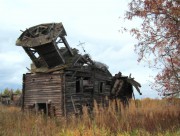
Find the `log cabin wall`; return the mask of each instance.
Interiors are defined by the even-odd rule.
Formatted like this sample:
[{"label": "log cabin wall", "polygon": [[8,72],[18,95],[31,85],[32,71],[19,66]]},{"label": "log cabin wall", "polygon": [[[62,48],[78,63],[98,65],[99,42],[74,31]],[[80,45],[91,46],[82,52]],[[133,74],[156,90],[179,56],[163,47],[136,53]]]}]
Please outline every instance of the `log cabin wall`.
[{"label": "log cabin wall", "polygon": [[[92,100],[93,100],[92,96],[93,90],[93,86],[92,89],[90,85],[86,86],[84,85],[86,81],[90,81],[90,77],[83,77],[82,73],[80,78],[80,76],[66,75],[65,78],[65,109],[66,113],[65,113],[67,116],[71,114],[80,114],[82,111],[82,106],[91,106],[92,108]],[[85,73],[84,75],[86,75]]]},{"label": "log cabin wall", "polygon": [[65,101],[65,106],[64,104],[65,114],[66,116],[72,113],[74,113],[74,109],[73,104],[71,98],[72,94],[75,94],[76,92],[76,80],[74,76],[74,78],[71,76],[65,76],[65,95],[64,93]]},{"label": "log cabin wall", "polygon": [[63,100],[64,82],[64,78],[63,74],[44,74],[46,73],[40,74],[33,74],[27,73],[29,74],[25,74],[24,79],[23,99],[23,107],[21,107],[25,110],[30,109],[34,109],[39,110],[36,108],[39,108],[47,111],[43,111],[49,114],[53,114],[56,116],[60,116],[64,115],[64,105]]},{"label": "log cabin wall", "polygon": [[111,75],[110,75],[107,73],[103,71],[100,71],[96,69],[95,71],[94,78],[94,98],[97,102],[99,104],[103,104],[103,105],[107,103],[106,101],[106,97],[109,97],[110,96],[111,86]]},{"label": "log cabin wall", "polygon": [[111,85],[110,83],[111,75],[107,76],[104,72],[99,72],[94,71],[91,69],[92,70],[84,71],[72,72],[72,74],[71,75],[69,71],[66,71],[67,73],[65,77],[65,107],[66,115],[68,115],[74,113],[78,113],[82,112],[82,106],[87,106],[92,109],[94,100],[96,100],[98,104],[105,104],[105,98],[109,96],[110,95]]},{"label": "log cabin wall", "polygon": [[[93,101],[95,100],[99,103],[104,103],[104,98],[110,94],[110,84],[107,84],[107,79],[106,75],[102,75],[95,72],[95,76],[88,71],[89,72],[76,72],[76,73],[75,77],[73,73],[68,74],[44,74],[46,73],[40,74],[31,74],[29,73],[24,75],[23,90],[23,101],[22,105],[24,110],[36,109],[36,104],[40,107],[45,103],[49,104],[48,107],[49,112],[54,112],[55,116],[60,116],[64,115],[67,116],[71,114],[77,113],[78,114],[83,111],[82,110],[82,106],[89,106],[91,109],[93,106]],[[69,73],[69,71],[64,72]],[[53,113],[48,113],[51,114]],[[53,111],[52,110],[53,107]]]}]

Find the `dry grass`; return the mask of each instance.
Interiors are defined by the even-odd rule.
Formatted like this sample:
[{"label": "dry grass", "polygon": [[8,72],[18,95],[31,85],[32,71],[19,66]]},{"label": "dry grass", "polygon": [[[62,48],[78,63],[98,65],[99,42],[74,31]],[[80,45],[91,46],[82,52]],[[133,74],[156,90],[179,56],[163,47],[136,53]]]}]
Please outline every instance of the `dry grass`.
[{"label": "dry grass", "polygon": [[31,113],[22,113],[19,108],[12,107],[8,107],[0,106],[0,136],[48,136],[111,136],[115,135],[120,136],[137,136],[151,135],[168,136],[175,136],[180,135],[180,99],[166,100],[157,100],[145,99],[140,101],[132,101],[128,108],[124,108],[120,103],[114,101],[110,102],[109,107],[103,108],[95,103],[93,111],[90,116],[85,106],[83,109],[83,116],[77,117],[72,116],[67,120],[63,118],[59,119],[55,118],[46,118],[42,115],[35,115]]}]

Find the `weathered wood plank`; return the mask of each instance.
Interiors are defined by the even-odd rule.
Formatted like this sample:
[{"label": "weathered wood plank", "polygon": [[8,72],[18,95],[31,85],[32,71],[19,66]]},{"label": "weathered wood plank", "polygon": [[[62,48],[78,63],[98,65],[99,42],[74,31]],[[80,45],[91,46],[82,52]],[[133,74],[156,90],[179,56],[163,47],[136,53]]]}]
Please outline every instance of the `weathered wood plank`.
[{"label": "weathered wood plank", "polygon": [[55,113],[58,117],[59,116],[63,115],[63,84],[62,86],[63,82],[62,74],[26,74],[25,76],[26,78],[25,83],[24,102],[24,106],[27,107],[30,105],[32,105],[39,102],[43,102],[45,103],[51,100],[51,104],[52,102],[55,108]]}]

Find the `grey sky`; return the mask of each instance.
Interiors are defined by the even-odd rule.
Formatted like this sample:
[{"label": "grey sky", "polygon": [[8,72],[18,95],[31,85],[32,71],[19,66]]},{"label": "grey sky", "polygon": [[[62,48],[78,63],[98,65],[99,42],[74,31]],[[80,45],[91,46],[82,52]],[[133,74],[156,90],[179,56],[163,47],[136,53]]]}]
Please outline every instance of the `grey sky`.
[{"label": "grey sky", "polygon": [[149,77],[157,73],[149,69],[142,64],[138,64],[137,59],[138,55],[134,53],[134,44],[136,40],[126,33],[122,34],[118,31],[124,26],[132,27],[138,25],[138,21],[130,22],[124,22],[122,18],[127,8],[127,4],[129,0],[12,0],[0,0],[0,19],[1,17],[0,26],[0,60],[1,64],[0,71],[0,90],[1,90],[7,87],[12,88],[21,88],[22,78],[22,74],[27,72],[26,67],[29,67],[31,62],[29,58],[23,50],[19,47],[15,46],[15,42],[21,33],[20,30],[24,30],[29,27],[43,23],[62,22],[67,32],[67,40],[71,46],[79,49],[83,53],[81,47],[77,46],[79,42],[85,42],[84,47],[87,53],[89,53],[94,60],[103,62],[108,65],[111,73],[114,74],[121,71],[123,75],[128,75],[131,73],[133,77],[142,84],[142,88],[143,96],[139,96],[136,92],[136,97],[140,98],[149,97],[153,98],[158,97],[156,92],[151,90],[148,85],[150,81],[154,81]]}]

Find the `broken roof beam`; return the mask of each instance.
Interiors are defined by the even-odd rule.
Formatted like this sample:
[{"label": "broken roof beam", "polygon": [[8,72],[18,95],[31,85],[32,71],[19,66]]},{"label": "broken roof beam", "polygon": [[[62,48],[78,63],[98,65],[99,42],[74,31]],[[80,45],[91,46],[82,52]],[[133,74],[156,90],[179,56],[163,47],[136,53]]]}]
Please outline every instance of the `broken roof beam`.
[{"label": "broken roof beam", "polygon": [[26,47],[23,47],[23,48],[28,55],[31,59],[37,68],[41,67],[41,64],[37,57],[36,57],[31,49]]},{"label": "broken roof beam", "polygon": [[51,23],[47,24],[42,24],[35,26],[31,27],[22,33],[16,42],[16,45],[21,46],[23,47],[25,51],[29,56],[37,68],[44,66],[50,68],[63,64],[65,64],[65,60],[63,56],[64,54],[61,52],[60,51],[58,47],[58,43],[63,43],[65,46],[70,55],[73,56],[73,53],[69,45],[64,36],[66,36],[66,32],[62,24],[63,23]]},{"label": "broken roof beam", "polygon": [[68,50],[68,51],[72,57],[74,55],[65,37],[63,36],[61,36],[61,38],[63,42]]},{"label": "broken roof beam", "polygon": [[59,36],[60,37],[66,36],[66,32],[62,24],[63,23],[51,23],[47,24],[43,24],[35,26],[25,30],[16,41],[16,45],[26,47],[32,48],[33,47],[42,46],[46,44],[56,40]]}]

